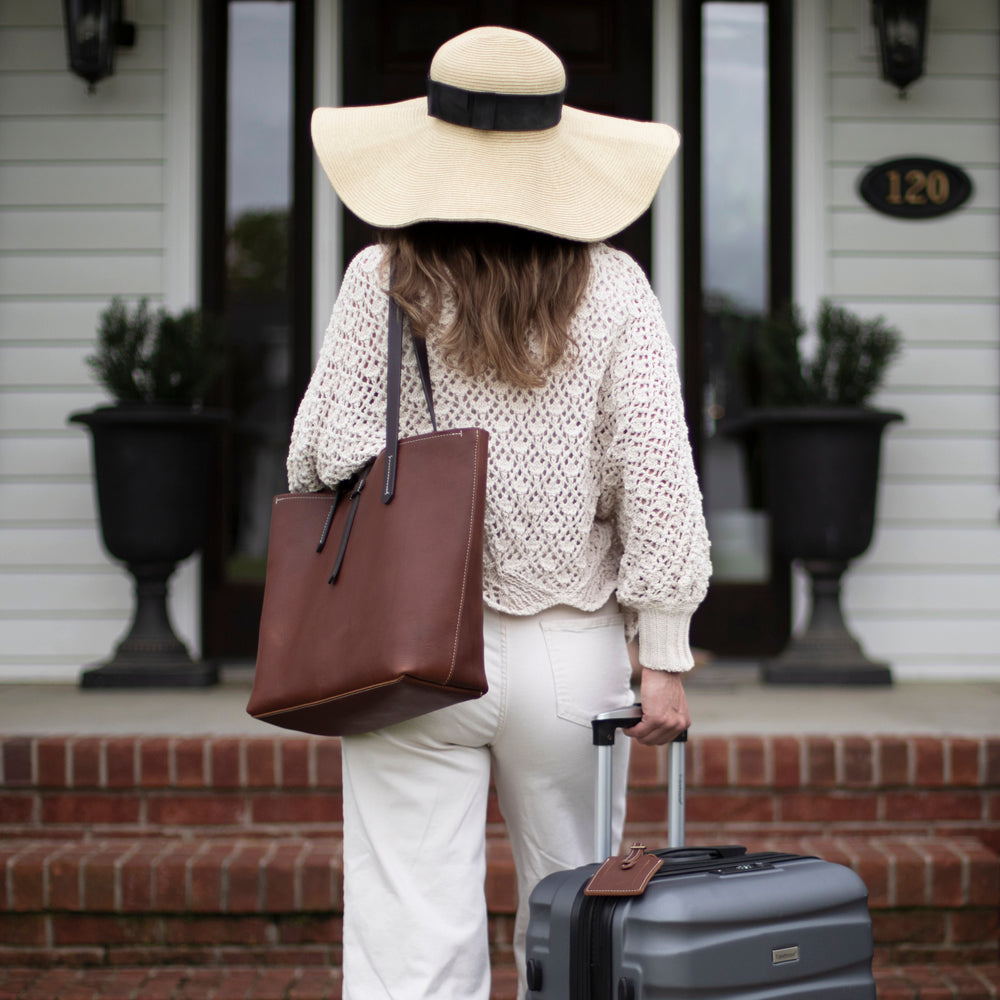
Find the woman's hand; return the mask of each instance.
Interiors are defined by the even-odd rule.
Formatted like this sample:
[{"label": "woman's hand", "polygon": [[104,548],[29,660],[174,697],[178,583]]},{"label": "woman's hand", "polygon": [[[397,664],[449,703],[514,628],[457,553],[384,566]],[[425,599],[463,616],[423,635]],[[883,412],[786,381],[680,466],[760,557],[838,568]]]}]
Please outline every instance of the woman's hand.
[{"label": "woman's hand", "polygon": [[644,745],[662,745],[673,741],[679,734],[690,727],[691,720],[681,674],[643,668],[641,678],[641,699],[643,714],[641,721],[622,732]]}]

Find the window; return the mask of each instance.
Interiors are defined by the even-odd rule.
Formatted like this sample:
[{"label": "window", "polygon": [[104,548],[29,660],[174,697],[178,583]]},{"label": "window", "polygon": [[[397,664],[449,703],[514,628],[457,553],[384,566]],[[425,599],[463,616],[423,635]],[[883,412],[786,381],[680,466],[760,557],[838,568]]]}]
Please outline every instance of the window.
[{"label": "window", "polygon": [[684,188],[685,388],[688,416],[713,545],[713,575],[709,598],[695,619],[695,642],[722,655],[763,655],[779,651],[789,633],[789,567],[776,561],[771,550],[768,515],[761,503],[758,468],[753,438],[733,433],[732,426],[749,404],[751,393],[739,356],[740,337],[753,335],[753,317],[789,301],[791,286],[791,117],[790,66],[791,7],[788,0],[689,0],[684,9]]},{"label": "window", "polygon": [[215,493],[218,499],[203,563],[204,655],[239,658],[254,656],[266,561],[271,496],[286,489],[285,458],[294,414],[308,378],[310,363],[312,152],[307,126],[312,107],[312,3],[299,0],[231,0],[202,7],[205,66],[203,88],[202,303],[225,324],[229,348],[228,366],[218,403],[230,413]]}]

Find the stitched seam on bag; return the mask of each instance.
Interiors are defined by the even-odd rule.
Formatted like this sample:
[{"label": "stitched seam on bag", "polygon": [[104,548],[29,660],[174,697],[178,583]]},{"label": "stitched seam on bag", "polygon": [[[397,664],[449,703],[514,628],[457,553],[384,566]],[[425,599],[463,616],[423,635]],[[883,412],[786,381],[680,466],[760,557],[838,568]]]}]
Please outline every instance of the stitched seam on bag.
[{"label": "stitched seam on bag", "polygon": [[[431,439],[438,439],[444,436],[462,436],[462,429],[446,431],[435,431],[428,434],[415,436],[408,438],[398,438],[397,441],[405,441],[411,444],[421,443]],[[386,492],[396,464],[392,453],[385,449],[386,460],[384,477],[383,482],[383,495]]]},{"label": "stitched seam on bag", "polygon": [[475,517],[476,503],[478,492],[478,478],[480,443],[480,435],[478,430],[475,436],[475,456],[472,499],[470,507],[469,529],[465,565],[454,640],[451,666],[445,684],[450,682],[456,666],[460,633],[465,601],[465,583],[468,579],[469,561],[470,561]]},{"label": "stitched seam on bag", "polygon": [[309,702],[303,702],[287,708],[275,709],[260,713],[253,717],[262,719],[271,716],[283,715],[334,702],[383,687],[396,684],[407,678],[403,675],[390,680],[371,685],[341,694],[323,698]]},{"label": "stitched seam on bag", "polygon": [[[314,701],[301,703],[286,708],[270,710],[251,714],[253,718],[262,720],[269,717],[286,715],[307,709],[336,702],[385,687],[403,683],[407,683],[420,686],[427,689],[437,690],[443,688],[443,684],[406,675],[401,675],[396,678],[339,694]],[[462,690],[472,691],[475,689],[463,688]]]},{"label": "stitched seam on bag", "polygon": [[384,478],[383,483],[383,495],[387,492],[395,464],[394,457],[391,453],[387,453]]},{"label": "stitched seam on bag", "polygon": [[329,502],[333,494],[329,492],[315,491],[307,492],[296,492],[285,494],[280,494],[274,497],[274,504],[297,500],[322,500]]},{"label": "stitched seam on bag", "polygon": [[446,436],[461,436],[468,430],[476,430],[474,427],[467,429],[454,429],[445,431],[429,432],[425,434],[408,437],[399,439],[401,443],[406,443],[410,444],[421,443]]},{"label": "stitched seam on bag", "polygon": [[[439,439],[445,436],[462,436],[466,429],[452,429],[445,431],[438,431],[406,438],[400,438],[399,441],[412,445],[434,439]],[[287,500],[300,499],[313,499],[326,495],[322,489],[317,491],[296,491],[276,495],[272,501],[276,504]],[[387,454],[387,464],[386,475],[388,478],[388,458]],[[369,463],[365,463],[359,468],[362,468]]]}]

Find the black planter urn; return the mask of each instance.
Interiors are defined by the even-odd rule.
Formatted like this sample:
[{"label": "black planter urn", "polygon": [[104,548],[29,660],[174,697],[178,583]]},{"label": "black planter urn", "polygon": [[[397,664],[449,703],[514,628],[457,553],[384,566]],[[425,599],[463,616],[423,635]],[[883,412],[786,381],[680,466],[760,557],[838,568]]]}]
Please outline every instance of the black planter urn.
[{"label": "black planter urn", "polygon": [[137,404],[102,407],[70,416],[70,422],[88,426],[92,437],[94,471],[103,544],[111,556],[124,563],[134,580],[135,606],[130,628],[109,659],[83,672],[80,682],[82,688],[197,687],[218,683],[217,665],[194,661],[173,630],[167,610],[168,581],[178,564],[204,546],[208,493],[217,429],[226,417],[223,413],[178,406]]},{"label": "black planter urn", "polygon": [[844,622],[840,601],[841,579],[851,560],[865,553],[871,542],[874,527],[882,432],[890,422],[904,419],[900,413],[856,408],[763,409],[751,419],[758,434],[763,460],[765,504],[771,515],[774,547],[782,557],[800,562],[811,578],[812,608],[809,624],[803,635],[793,638],[779,657],[764,664],[764,677],[770,683],[892,684],[890,665],[871,661]]}]

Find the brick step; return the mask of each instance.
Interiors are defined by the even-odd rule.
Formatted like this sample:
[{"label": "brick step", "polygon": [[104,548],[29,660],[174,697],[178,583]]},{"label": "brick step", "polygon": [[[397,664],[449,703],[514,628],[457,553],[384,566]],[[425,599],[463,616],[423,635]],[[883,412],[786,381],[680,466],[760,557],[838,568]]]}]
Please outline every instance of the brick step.
[{"label": "brick step", "polygon": [[[0,781],[5,787],[145,789],[168,788],[209,789],[340,788],[339,739],[277,735],[265,737],[163,736],[9,736],[0,738]],[[1000,786],[1000,737],[910,736],[698,736],[694,734],[687,745],[688,783],[693,787],[718,788],[905,788],[971,788]],[[667,775],[667,748],[632,745],[632,775],[640,786],[664,783]]]},{"label": "brick step", "polygon": [[[231,965],[207,968],[178,966],[71,969],[0,968],[0,1000],[124,1000],[240,1000],[341,1000],[340,970],[313,966],[282,966],[264,967]],[[964,966],[960,965],[941,966],[927,965],[874,967],[878,1000],[994,1000],[1000,996],[1000,964]],[[491,1000],[513,1000],[516,991],[515,978],[510,968],[495,968]]]},{"label": "brick step", "polygon": [[[5,841],[0,847],[0,965],[129,965],[162,963],[215,964],[338,964],[342,898],[340,845],[334,838],[209,838],[203,839],[151,838],[81,841]],[[877,955],[881,963],[948,962],[994,962],[998,958],[1000,859],[973,838],[888,837],[875,840],[845,838],[773,839],[751,844],[751,848],[814,855],[846,865],[857,871],[869,888]],[[493,946],[498,953],[509,950],[516,899],[513,867],[507,842],[497,838],[489,843],[486,888]]]},{"label": "brick step", "polygon": [[986,965],[947,965],[875,966],[874,971],[878,1000],[993,1000],[1000,997],[1000,965],[993,963]]},{"label": "brick step", "polygon": [[[341,820],[339,741],[280,736],[263,738],[157,737],[13,737],[0,742],[0,837],[63,836],[244,834],[266,836],[337,834]],[[688,746],[687,811],[689,837],[694,841],[748,838],[774,832],[790,835],[841,833],[858,837],[902,833],[976,837],[1000,854],[1000,738],[735,736],[694,738]],[[666,817],[667,749],[634,746],[630,778],[629,815],[633,823],[663,825]],[[502,833],[502,821],[494,799],[488,813],[493,833]]]}]

